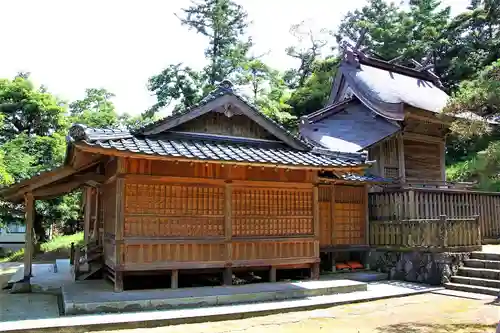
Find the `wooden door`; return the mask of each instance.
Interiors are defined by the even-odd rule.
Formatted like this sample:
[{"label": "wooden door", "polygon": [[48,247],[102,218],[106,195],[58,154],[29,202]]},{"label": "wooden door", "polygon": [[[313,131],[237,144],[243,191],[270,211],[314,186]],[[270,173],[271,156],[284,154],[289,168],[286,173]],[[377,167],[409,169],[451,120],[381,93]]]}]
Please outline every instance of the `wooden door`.
[{"label": "wooden door", "polygon": [[334,195],[333,220],[332,241],[332,245],[363,245],[367,242],[365,238],[367,213],[366,188],[362,186],[335,185]]}]

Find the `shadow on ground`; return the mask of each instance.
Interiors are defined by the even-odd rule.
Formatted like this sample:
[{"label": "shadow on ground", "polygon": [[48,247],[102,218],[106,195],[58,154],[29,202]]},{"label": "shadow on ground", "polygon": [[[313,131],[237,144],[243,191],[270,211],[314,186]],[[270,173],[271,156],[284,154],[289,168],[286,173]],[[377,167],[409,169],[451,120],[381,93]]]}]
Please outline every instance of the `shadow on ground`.
[{"label": "shadow on ground", "polygon": [[385,333],[446,333],[450,332],[455,333],[476,333],[495,332],[496,327],[496,323],[488,324],[477,324],[473,323],[467,324],[438,324],[416,323],[401,323],[377,328],[376,332]]}]

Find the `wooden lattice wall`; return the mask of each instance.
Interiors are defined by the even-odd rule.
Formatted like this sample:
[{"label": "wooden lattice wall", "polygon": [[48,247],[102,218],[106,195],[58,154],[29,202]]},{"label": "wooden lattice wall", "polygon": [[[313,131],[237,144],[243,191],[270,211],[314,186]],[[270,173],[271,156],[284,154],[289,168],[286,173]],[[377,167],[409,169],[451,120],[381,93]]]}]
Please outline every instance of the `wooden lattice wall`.
[{"label": "wooden lattice wall", "polygon": [[248,266],[299,264],[317,262],[319,258],[319,248],[314,231],[313,210],[313,184],[215,180],[195,178],[167,177],[138,177],[134,175],[125,175],[124,204],[123,245],[119,246],[122,257],[123,270],[172,269],[222,267],[229,265],[233,267]]},{"label": "wooden lattice wall", "polygon": [[341,246],[350,245],[367,245],[366,233],[367,215],[367,188],[363,186],[335,185],[329,186],[320,186],[319,191],[320,227],[320,243],[321,247]]}]

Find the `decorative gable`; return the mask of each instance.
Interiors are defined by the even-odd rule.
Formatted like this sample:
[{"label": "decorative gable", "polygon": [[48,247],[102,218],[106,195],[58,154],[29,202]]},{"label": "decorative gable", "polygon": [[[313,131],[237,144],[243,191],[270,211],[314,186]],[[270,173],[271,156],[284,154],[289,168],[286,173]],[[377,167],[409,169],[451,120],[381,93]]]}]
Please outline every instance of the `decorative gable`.
[{"label": "decorative gable", "polygon": [[266,140],[278,141],[293,149],[308,150],[307,144],[297,138],[271,119],[264,115],[234,91],[231,82],[225,80],[196,106],[181,113],[164,119],[145,128],[141,131],[142,135],[147,136],[171,133],[190,133],[198,135],[203,134],[209,136],[222,136],[228,139],[235,138],[239,139]]}]

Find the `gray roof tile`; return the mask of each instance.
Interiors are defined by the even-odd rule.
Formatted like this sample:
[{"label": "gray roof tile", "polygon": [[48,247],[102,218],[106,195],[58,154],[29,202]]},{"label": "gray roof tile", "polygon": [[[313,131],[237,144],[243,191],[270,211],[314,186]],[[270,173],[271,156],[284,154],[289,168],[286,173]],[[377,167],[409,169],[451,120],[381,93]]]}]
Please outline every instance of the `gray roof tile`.
[{"label": "gray roof tile", "polygon": [[[288,148],[282,144],[268,144],[246,143],[200,139],[175,138],[170,136],[164,137],[141,137],[137,136],[129,137],[126,132],[122,132],[125,138],[117,138],[115,132],[96,131],[92,130],[90,135],[81,140],[87,145],[110,149],[155,155],[178,157],[201,160],[230,161],[254,163],[266,163],[284,165],[295,165],[321,167],[345,167],[365,164],[364,158],[361,154],[357,155],[345,155],[332,153],[328,155],[314,152],[304,152]],[[94,133],[100,133],[98,139]]]}]

